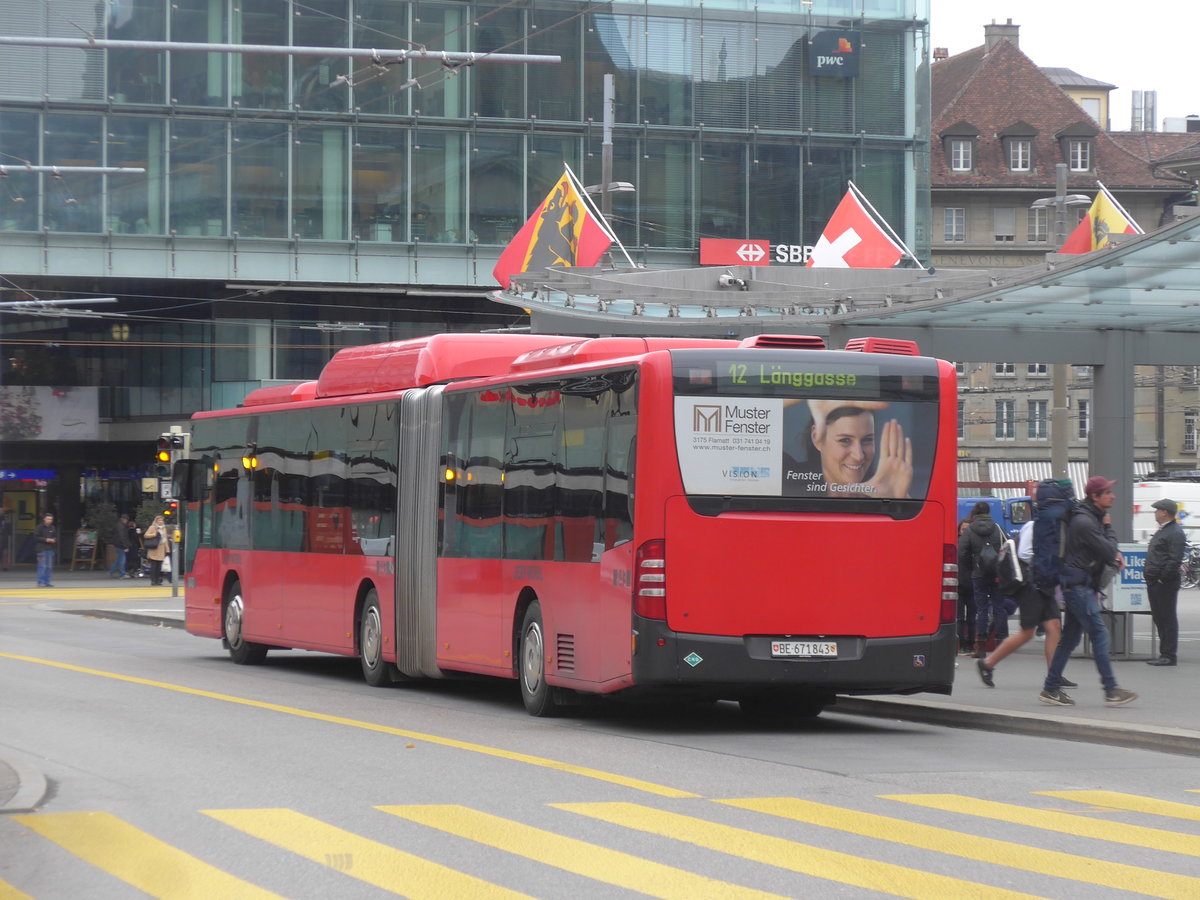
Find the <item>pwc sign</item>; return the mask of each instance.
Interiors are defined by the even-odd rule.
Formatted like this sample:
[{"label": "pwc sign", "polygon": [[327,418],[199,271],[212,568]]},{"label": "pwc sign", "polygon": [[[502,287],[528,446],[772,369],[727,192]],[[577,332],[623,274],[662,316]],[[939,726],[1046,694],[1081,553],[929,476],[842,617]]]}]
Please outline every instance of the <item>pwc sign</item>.
[{"label": "pwc sign", "polygon": [[808,48],[809,62],[808,70],[811,76],[848,78],[857,77],[859,73],[859,60],[861,48],[861,38],[859,32],[849,31],[825,31],[815,33]]},{"label": "pwc sign", "polygon": [[770,241],[757,239],[730,239],[700,238],[700,265],[732,265],[765,266],[770,265],[771,247]]}]

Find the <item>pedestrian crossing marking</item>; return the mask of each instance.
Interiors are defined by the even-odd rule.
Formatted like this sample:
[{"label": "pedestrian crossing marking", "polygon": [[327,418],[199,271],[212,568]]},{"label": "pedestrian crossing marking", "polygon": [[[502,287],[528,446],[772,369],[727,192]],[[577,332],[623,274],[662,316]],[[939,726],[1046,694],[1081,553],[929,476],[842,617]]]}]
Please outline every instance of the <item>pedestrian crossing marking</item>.
[{"label": "pedestrian crossing marking", "polygon": [[967,834],[940,827],[793,798],[718,799],[721,804],[959,857],[1111,888],[1166,898],[1190,900],[1200,896],[1200,878],[1172,874],[1142,867],[1072,854],[998,839]]},{"label": "pedestrian crossing marking", "polygon": [[289,809],[251,809],[247,810],[205,810],[204,813],[234,828],[361,881],[415,900],[439,900],[450,897],[460,900],[493,900],[528,898],[526,894],[519,893],[361,836]]},{"label": "pedestrian crossing marking", "polygon": [[951,794],[926,794],[922,795],[881,795],[882,799],[889,799],[924,807],[1029,826],[1072,835],[1191,856],[1200,856],[1200,837],[1153,828],[1099,820],[1083,815],[1027,807]]},{"label": "pedestrian crossing marking", "polygon": [[20,891],[0,878],[0,900],[34,900],[30,896]]},{"label": "pedestrian crossing marking", "polygon": [[210,900],[215,897],[236,897],[240,900],[284,900],[280,896],[237,878],[176,848],[108,813],[100,812],[78,812],[74,813],[50,813],[16,815],[13,819],[87,862],[154,897],[164,900]]},{"label": "pedestrian crossing marking", "polygon": [[1076,790],[1074,791],[1039,791],[1034,793],[1040,795],[1075,801],[1100,807],[1200,822],[1200,806],[1103,790]]},{"label": "pedestrian crossing marking", "polygon": [[665,900],[734,900],[738,898],[770,898],[782,900],[779,896],[706,877],[661,863],[606,848],[458,805],[404,805],[376,807],[384,812],[498,849],[604,883],[618,886]]},{"label": "pedestrian crossing marking", "polygon": [[921,900],[932,897],[981,898],[1027,898],[1031,895],[826,849],[760,833],[635,804],[619,802],[550,804],[556,808],[602,820],[612,824],[690,843],[710,849],[803,874],[884,893]]}]

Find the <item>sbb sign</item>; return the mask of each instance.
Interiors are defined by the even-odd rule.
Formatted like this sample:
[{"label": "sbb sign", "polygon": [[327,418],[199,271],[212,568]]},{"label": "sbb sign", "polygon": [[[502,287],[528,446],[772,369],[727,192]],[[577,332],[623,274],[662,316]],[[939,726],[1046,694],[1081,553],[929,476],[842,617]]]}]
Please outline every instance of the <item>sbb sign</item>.
[{"label": "sbb sign", "polygon": [[811,245],[773,244],[769,240],[755,239],[724,239],[702,238],[700,242],[700,265],[727,265],[766,266],[772,264],[806,264],[812,251]]}]

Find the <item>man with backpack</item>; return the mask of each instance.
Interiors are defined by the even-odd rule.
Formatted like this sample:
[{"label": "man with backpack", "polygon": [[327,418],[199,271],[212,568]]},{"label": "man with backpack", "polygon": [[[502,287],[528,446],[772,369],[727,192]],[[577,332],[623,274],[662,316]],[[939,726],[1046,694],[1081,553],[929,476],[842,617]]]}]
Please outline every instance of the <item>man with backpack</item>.
[{"label": "man with backpack", "polygon": [[[1020,630],[1009,637],[984,658],[975,661],[982,681],[988,687],[994,687],[994,668],[1006,657],[1033,639],[1039,625],[1046,631],[1044,649],[1048,668],[1057,648],[1061,632],[1061,617],[1054,590],[1044,591],[1033,584],[1032,562],[1034,553],[1034,533],[1035,519],[1031,519],[1023,525],[1018,537],[1017,552],[1022,581],[1016,592],[1020,616]],[[1060,675],[1058,687],[1073,687],[1077,686]],[[1036,492],[1031,487],[1030,494],[1036,500]]]},{"label": "man with backpack", "polygon": [[960,555],[970,557],[972,568],[972,584],[976,610],[976,619],[974,657],[981,658],[1000,641],[1008,636],[1007,609],[997,585],[997,564],[1005,536],[991,516],[988,504],[979,500],[972,509],[970,524],[959,540]]},{"label": "man with backpack", "polygon": [[1060,687],[1063,671],[1085,630],[1091,640],[1094,660],[1102,681],[1107,706],[1123,705],[1137,698],[1137,694],[1118,687],[1109,656],[1109,633],[1102,619],[1098,592],[1119,565],[1120,557],[1117,538],[1112,526],[1109,511],[1116,499],[1112,489],[1116,482],[1100,476],[1091,476],[1085,486],[1086,499],[1072,510],[1066,522],[1065,546],[1063,552],[1061,581],[1066,610],[1066,621],[1039,698],[1041,702],[1051,705],[1069,706],[1075,703]]}]

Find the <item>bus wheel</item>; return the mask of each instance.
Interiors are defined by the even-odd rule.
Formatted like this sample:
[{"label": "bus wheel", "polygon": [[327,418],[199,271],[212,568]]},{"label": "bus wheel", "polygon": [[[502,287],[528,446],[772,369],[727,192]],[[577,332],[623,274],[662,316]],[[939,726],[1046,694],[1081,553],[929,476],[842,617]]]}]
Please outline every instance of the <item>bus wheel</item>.
[{"label": "bus wheel", "polygon": [[359,628],[360,661],[365,681],[370,685],[376,687],[389,685],[394,681],[393,672],[394,667],[382,659],[383,633],[381,614],[377,592],[373,589],[366,595]]},{"label": "bus wheel", "polygon": [[231,659],[237,664],[248,665],[260,664],[265,660],[268,649],[266,645],[247,641],[243,639],[244,605],[240,583],[235,581],[231,587],[225,603],[224,620],[225,639],[228,646]]},{"label": "bus wheel", "polygon": [[545,682],[545,639],[539,603],[533,602],[527,607],[522,626],[519,653],[519,676],[522,698],[526,709],[532,716],[543,717],[555,716],[558,711],[557,691]]}]

